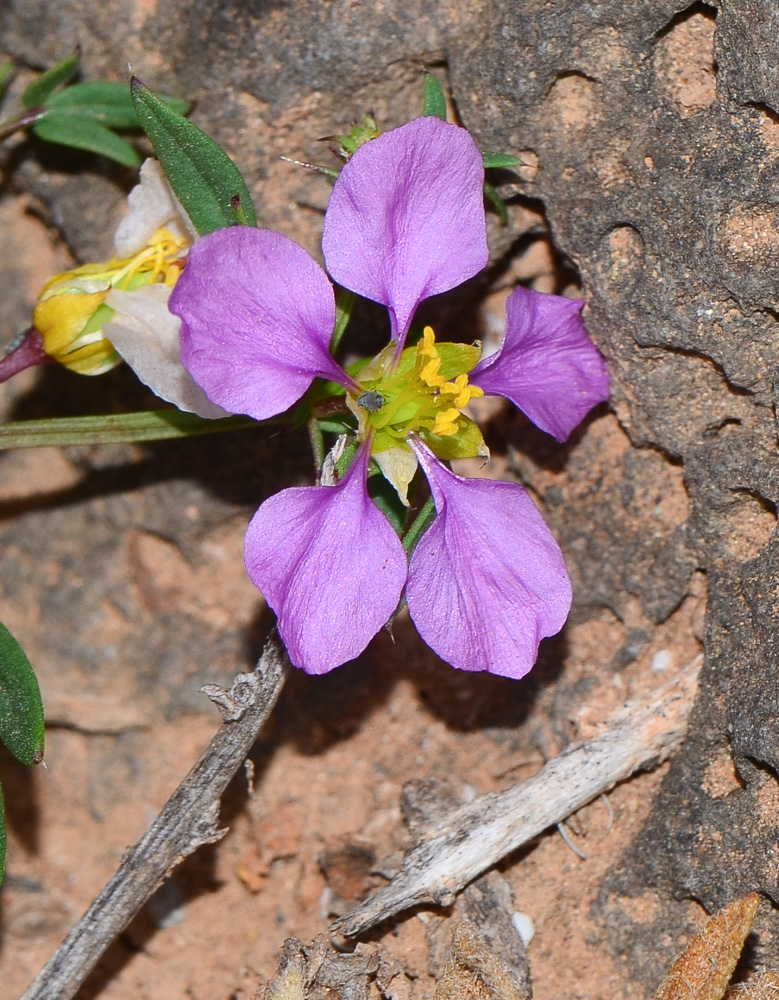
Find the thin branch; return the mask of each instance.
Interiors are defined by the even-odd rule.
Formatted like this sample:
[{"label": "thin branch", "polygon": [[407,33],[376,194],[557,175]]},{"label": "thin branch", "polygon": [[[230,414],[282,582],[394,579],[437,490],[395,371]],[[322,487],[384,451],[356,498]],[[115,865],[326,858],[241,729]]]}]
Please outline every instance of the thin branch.
[{"label": "thin branch", "polygon": [[407,851],[401,869],[384,888],[332,924],[331,933],[354,937],[401,911],[420,905],[450,906],[461,889],[492,866],[549,827],[553,826],[633,773],[665,759],[682,742],[695,693],[701,657],[696,658],[674,681],[628,705],[609,720],[602,735],[573,745],[543,767],[533,778],[504,792],[484,795],[420,829],[416,845]]},{"label": "thin branch", "polygon": [[246,757],[277,699],[287,674],[287,657],[279,641],[273,637],[266,645],[255,671],[237,675],[229,692],[210,684],[204,691],[221,707],[224,721],[200,759],[168,801],[149,830],[125,855],[119,868],[24,994],[20,1000],[71,1000],[112,941],[118,936],[175,866],[200,846],[219,840],[227,831],[217,827],[220,798],[229,782]]}]

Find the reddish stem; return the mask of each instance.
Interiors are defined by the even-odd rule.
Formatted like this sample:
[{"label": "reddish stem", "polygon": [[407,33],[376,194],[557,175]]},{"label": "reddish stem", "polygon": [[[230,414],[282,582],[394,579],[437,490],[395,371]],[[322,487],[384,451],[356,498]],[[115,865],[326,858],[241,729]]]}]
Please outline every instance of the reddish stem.
[{"label": "reddish stem", "polygon": [[42,335],[34,328],[30,328],[24,336],[21,342],[8,354],[0,360],[0,382],[4,382],[21,371],[34,366],[52,362],[51,358],[45,353]]}]

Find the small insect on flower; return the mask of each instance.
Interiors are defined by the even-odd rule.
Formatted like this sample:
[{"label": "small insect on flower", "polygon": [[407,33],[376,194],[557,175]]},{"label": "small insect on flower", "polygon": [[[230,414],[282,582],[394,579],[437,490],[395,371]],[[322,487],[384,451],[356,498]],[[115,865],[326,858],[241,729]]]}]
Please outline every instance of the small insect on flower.
[{"label": "small insect on flower", "polygon": [[366,390],[356,398],[357,405],[363,409],[371,413],[377,413],[384,407],[386,400],[379,392],[372,390]]}]

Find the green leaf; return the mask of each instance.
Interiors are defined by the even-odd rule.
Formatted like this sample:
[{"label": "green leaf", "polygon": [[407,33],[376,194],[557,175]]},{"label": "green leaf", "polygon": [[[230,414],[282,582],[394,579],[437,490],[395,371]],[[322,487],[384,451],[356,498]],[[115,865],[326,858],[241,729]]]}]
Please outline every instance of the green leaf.
[{"label": "green leaf", "polygon": [[170,184],[198,233],[203,235],[234,224],[234,198],[238,196],[241,207],[252,225],[256,225],[256,217],[248,189],[240,173],[233,162],[220,146],[193,124],[169,107],[134,76],[131,80],[131,93],[139,121],[153,146]]},{"label": "green leaf", "polygon": [[488,456],[489,452],[486,447],[481,430],[478,425],[461,413],[456,419],[457,432],[449,435],[436,435],[431,430],[421,429],[419,435],[437,457],[445,461],[458,458],[470,458],[478,456]]},{"label": "green leaf", "polygon": [[327,418],[318,418],[317,421],[322,432],[337,434],[354,433],[356,429],[354,418],[350,419],[349,416],[336,416]]},{"label": "green leaf", "polygon": [[507,225],[508,221],[508,213],[506,203],[498,194],[494,186],[485,181],[484,188],[484,193],[486,197],[491,203],[495,209],[503,226]]},{"label": "green leaf", "polygon": [[248,417],[236,416],[212,420],[173,408],[100,416],[71,417],[7,422],[0,425],[0,450],[15,448],[57,446],[88,445],[103,443],[127,443],[173,439],[257,426],[257,422]]},{"label": "green leaf", "polygon": [[78,47],[73,53],[52,67],[30,83],[24,91],[21,97],[22,102],[26,108],[36,107],[44,103],[54,90],[76,74],[79,68],[81,56],[81,52]]},{"label": "green leaf", "polygon": [[15,67],[15,64],[13,60],[8,60],[1,65],[0,66],[0,97],[2,97],[4,90]]},{"label": "green leaf", "polygon": [[[96,120],[111,128],[141,128],[129,88],[125,82],[90,81],[77,83],[58,92],[45,102],[48,108],[66,111]],[[182,99],[160,95],[160,100],[179,114],[185,114],[189,109],[189,103]]]},{"label": "green leaf", "polygon": [[515,168],[523,165],[523,161],[519,158],[509,154],[489,152],[484,152],[482,155],[485,169]]},{"label": "green leaf", "polygon": [[422,116],[434,116],[446,122],[447,116],[446,99],[442,88],[436,77],[432,74],[427,74],[424,79],[424,98]]},{"label": "green leaf", "polygon": [[135,149],[124,139],[97,121],[79,114],[63,111],[53,110],[31,125],[32,130],[40,139],[105,156],[127,167],[135,167],[140,164],[141,158]]},{"label": "green leaf", "polygon": [[0,622],[0,738],[15,757],[23,763],[30,765],[39,764],[43,757],[44,745],[44,715],[39,686],[31,666],[22,648],[4,625]]}]

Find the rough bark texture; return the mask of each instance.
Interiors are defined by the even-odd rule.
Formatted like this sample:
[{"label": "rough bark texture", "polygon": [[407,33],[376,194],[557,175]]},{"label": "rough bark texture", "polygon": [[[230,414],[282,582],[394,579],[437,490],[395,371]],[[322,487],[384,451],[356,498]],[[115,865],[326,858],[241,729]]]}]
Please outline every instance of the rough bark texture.
[{"label": "rough bark texture", "polygon": [[[384,4],[183,0],[173,4],[10,0],[0,17],[4,47],[35,62],[52,61],[80,41],[89,75],[119,76],[126,64],[156,88],[196,100],[195,119],[229,149],[256,191],[261,224],[280,228],[315,252],[328,183],[290,172],[277,155],[322,158],[314,137],[335,132],[369,107],[389,127],[418,112],[420,71],[433,65],[448,81],[460,115],[484,149],[518,150],[524,159],[509,232],[495,233],[496,271],[508,268],[521,246],[520,211],[543,209],[561,258],[577,269],[588,302],[588,328],[612,364],[615,412],[628,438],[610,479],[587,478],[592,439],[559,451],[515,421],[509,461],[541,496],[580,587],[574,622],[607,612],[626,624],[627,638],[613,668],[624,666],[683,600],[696,570],[707,576],[706,666],[685,752],[675,760],[634,854],[616,863],[598,907],[612,947],[651,985],[659,979],[658,938],[685,928],[687,896],[713,909],[756,889],[779,903],[775,856],[779,817],[774,775],[779,771],[777,652],[779,546],[774,531],[779,490],[774,399],[779,346],[775,292],[779,245],[779,13],[773,0],[728,0],[685,7],[682,0],[655,0],[627,5],[621,0],[491,0],[465,5],[418,0]],[[137,565],[159,534],[185,547],[302,471],[293,464],[266,480],[255,442],[250,462],[237,439],[214,447],[212,472],[203,483],[201,444],[195,460],[179,448],[174,470],[163,447],[143,455],[119,483],[110,465],[133,456],[96,450],[81,459],[86,476],[77,507],[34,511],[13,533],[19,579],[5,571],[2,586],[18,597],[45,547],[70,568],[65,580],[39,581],[40,601],[80,623],[63,641],[62,662],[81,680],[104,654],[90,637],[90,566],[99,561],[110,571],[117,559],[116,528],[134,529]],[[88,174],[61,169],[50,152],[17,172],[17,183],[36,197],[80,257],[102,256],[120,204],[113,171],[92,165]],[[140,608],[152,615],[144,649],[158,660],[175,709],[195,686],[187,649],[205,650],[204,661],[240,644],[215,627],[180,618],[150,584]],[[76,390],[53,370],[24,413],[41,412]],[[759,919],[759,961],[779,966],[776,924],[766,908]],[[652,890],[661,901],[653,922],[635,923],[621,902]],[[90,554],[67,542],[76,519],[95,540]],[[106,495],[107,477],[115,488],[143,490],[143,503],[129,511],[121,494]],[[136,390],[118,373],[109,388],[125,401]],[[187,525],[181,511],[197,501],[205,519]],[[118,575],[112,600],[121,608],[130,600]],[[547,474],[565,464],[565,481],[550,487]],[[137,638],[125,630],[118,645],[120,659]],[[59,643],[55,630],[40,642]]]}]

